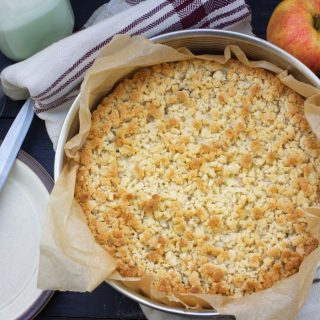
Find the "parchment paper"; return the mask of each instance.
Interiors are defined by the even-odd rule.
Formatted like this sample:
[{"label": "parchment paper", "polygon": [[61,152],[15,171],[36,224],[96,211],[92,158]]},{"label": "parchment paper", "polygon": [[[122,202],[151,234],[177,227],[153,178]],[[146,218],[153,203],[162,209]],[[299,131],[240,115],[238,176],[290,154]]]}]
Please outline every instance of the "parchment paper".
[{"label": "parchment paper", "polygon": [[[178,50],[152,42],[142,37],[118,36],[101,51],[100,55],[86,75],[81,87],[79,116],[80,124],[79,133],[66,144],[65,149],[68,160],[52,192],[48,209],[43,223],[40,253],[40,267],[38,281],[39,288],[43,289],[85,291],[91,291],[107,279],[120,279],[133,290],[141,292],[154,299],[170,305],[177,305],[192,308],[211,307],[223,314],[233,314],[240,320],[293,319],[306,299],[317,265],[320,260],[320,247],[313,251],[302,263],[298,273],[277,283],[271,288],[239,298],[235,298],[216,295],[193,294],[193,295],[166,296],[152,288],[152,276],[145,276],[140,279],[124,279],[116,272],[113,258],[96,242],[87,225],[81,208],[74,199],[74,187],[79,158],[79,150],[87,137],[91,123],[91,109],[95,107],[120,79],[140,68],[165,62],[186,60],[196,57],[189,50],[182,48]],[[275,73],[283,83],[305,97],[305,115],[317,137],[320,138],[320,93],[318,89],[295,79],[285,71],[266,61],[249,61],[239,47],[230,46],[225,49],[224,55],[208,55],[196,56],[200,59],[213,60],[223,64],[229,60],[233,53],[238,60],[251,67],[260,67]],[[305,212],[310,230],[315,238],[320,241],[320,208],[307,208]]]}]

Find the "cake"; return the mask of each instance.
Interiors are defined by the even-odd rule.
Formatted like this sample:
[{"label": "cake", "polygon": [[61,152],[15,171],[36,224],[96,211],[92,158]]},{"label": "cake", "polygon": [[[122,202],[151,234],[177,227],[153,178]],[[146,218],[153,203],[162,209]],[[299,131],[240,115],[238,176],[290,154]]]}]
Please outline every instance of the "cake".
[{"label": "cake", "polygon": [[118,84],[112,92],[104,98],[92,115],[91,129],[80,153],[81,158],[76,180],[75,197],[82,208],[91,231],[97,241],[116,261],[116,270],[124,277],[136,277],[151,276],[153,288],[166,294],[193,293],[218,294],[236,297],[265,289],[297,272],[304,258],[318,246],[318,242],[309,232],[303,208],[319,206],[320,147],[303,114],[304,100],[298,94],[282,84],[276,76],[266,70],[248,67],[233,59],[225,64],[197,59],[187,61],[166,63],[141,69]]}]

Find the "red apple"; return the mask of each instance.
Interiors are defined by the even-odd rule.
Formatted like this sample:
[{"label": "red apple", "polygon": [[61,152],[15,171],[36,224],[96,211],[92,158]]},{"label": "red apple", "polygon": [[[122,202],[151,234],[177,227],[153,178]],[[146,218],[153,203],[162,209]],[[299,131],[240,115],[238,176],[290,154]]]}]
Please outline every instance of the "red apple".
[{"label": "red apple", "polygon": [[315,74],[320,74],[320,0],[284,0],[277,6],[272,15],[268,24],[267,31],[267,40],[285,50],[297,58],[310,68]]}]

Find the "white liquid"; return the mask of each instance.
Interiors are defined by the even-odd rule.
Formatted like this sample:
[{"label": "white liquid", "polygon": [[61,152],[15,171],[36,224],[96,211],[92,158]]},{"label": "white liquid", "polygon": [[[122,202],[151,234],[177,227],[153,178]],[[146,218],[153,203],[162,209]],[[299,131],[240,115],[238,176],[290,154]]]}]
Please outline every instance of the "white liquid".
[{"label": "white liquid", "polygon": [[0,0],[0,50],[8,57],[14,60],[22,60],[27,58],[49,45],[61,39],[66,36],[70,35],[73,29],[74,19],[69,0]]}]

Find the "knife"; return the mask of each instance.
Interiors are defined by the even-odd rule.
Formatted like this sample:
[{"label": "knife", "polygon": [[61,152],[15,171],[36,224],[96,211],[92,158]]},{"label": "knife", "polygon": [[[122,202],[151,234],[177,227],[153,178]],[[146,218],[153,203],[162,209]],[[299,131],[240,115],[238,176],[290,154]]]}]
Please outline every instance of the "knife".
[{"label": "knife", "polygon": [[4,185],[7,178],[13,165],[21,146],[27,133],[33,118],[34,113],[33,110],[33,101],[30,97],[22,107],[10,128],[5,137],[0,147],[0,192]]}]

